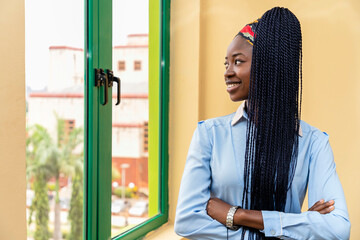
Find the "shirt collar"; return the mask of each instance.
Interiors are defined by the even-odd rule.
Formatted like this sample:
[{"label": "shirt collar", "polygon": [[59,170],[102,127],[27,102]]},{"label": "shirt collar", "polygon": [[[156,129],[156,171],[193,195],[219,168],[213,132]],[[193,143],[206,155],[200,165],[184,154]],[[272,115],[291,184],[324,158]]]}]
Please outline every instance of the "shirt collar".
[{"label": "shirt collar", "polygon": [[246,119],[247,119],[247,115],[245,109],[246,104],[245,106],[246,103],[247,105],[247,101],[245,101],[247,100],[243,101],[241,105],[238,108],[232,120],[231,125],[233,126],[237,124],[243,117]]},{"label": "shirt collar", "polygon": [[[233,126],[237,124],[242,118],[248,119],[247,112],[246,114],[245,108],[247,104],[247,100],[246,100],[242,102],[242,103],[238,108],[232,120],[231,125]],[[299,136],[302,137],[303,135],[302,129],[300,124],[299,129]]]}]

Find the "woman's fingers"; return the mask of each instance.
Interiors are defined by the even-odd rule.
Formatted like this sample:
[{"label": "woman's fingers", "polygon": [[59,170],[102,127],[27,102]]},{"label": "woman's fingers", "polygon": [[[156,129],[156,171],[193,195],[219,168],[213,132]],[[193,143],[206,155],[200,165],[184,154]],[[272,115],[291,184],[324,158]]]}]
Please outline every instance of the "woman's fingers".
[{"label": "woman's fingers", "polygon": [[314,211],[318,211],[318,212],[333,205],[335,203],[333,202],[335,201],[331,200],[327,202],[323,202],[322,204],[317,205],[314,209]]},{"label": "woman's fingers", "polygon": [[316,208],[320,206],[324,203],[324,200],[322,199],[318,201],[310,208],[309,209],[308,211],[315,211]]},{"label": "woman's fingers", "polygon": [[334,206],[330,206],[330,207],[325,208],[320,211],[317,211],[321,214],[325,214],[329,213],[334,210]]},{"label": "woman's fingers", "polygon": [[334,210],[334,200],[332,200],[325,202],[324,201],[322,198],[321,200],[315,203],[309,210],[310,211],[317,211],[322,214],[326,214],[329,213]]}]

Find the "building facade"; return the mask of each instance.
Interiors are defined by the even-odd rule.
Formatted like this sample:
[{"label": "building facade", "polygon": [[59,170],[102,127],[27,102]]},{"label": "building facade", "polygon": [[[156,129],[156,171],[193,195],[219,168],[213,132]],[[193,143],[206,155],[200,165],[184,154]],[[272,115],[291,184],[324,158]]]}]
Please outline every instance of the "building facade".
[{"label": "building facade", "polygon": [[[128,36],[128,44],[113,47],[113,67],[114,75],[121,78],[121,104],[115,107],[116,95],[116,89],[113,87],[112,122],[112,154],[113,166],[120,173],[122,164],[127,164],[125,184],[127,186],[131,183],[144,193],[148,194],[148,161],[148,120],[149,116],[148,85],[148,34],[134,34]],[[30,93],[27,100],[28,104],[28,114],[27,119],[29,127],[35,124],[43,125],[55,140],[57,131],[56,125],[57,117],[65,120],[66,132],[74,128],[84,128],[84,81],[83,77],[84,55],[83,49],[66,46],[52,46],[49,48],[50,54],[50,74],[47,89],[42,92]],[[122,185],[121,178],[113,180]],[[82,148],[75,151],[80,152]]]}]

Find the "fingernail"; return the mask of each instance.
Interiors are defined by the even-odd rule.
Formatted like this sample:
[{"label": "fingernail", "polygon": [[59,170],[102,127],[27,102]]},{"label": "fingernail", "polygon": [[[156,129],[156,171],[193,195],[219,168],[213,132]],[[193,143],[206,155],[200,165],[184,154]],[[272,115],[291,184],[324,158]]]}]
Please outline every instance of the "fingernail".
[{"label": "fingernail", "polygon": [[334,200],[330,200],[329,203],[332,204],[334,203]]},{"label": "fingernail", "polygon": [[334,206],[330,206],[329,209],[329,210],[333,210],[334,208]]},{"label": "fingernail", "polygon": [[321,198],[320,203],[323,203],[324,201],[324,199],[322,199]]}]

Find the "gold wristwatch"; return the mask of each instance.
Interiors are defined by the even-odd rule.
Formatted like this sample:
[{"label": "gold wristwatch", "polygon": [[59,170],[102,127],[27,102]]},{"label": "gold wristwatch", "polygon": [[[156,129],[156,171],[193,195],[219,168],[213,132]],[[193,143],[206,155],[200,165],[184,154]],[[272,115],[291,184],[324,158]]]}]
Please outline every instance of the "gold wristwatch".
[{"label": "gold wristwatch", "polygon": [[238,208],[238,206],[232,206],[229,210],[227,214],[226,223],[226,227],[232,230],[236,230],[240,228],[238,226],[234,226],[234,221],[233,221],[234,219],[234,215],[235,213]]}]

